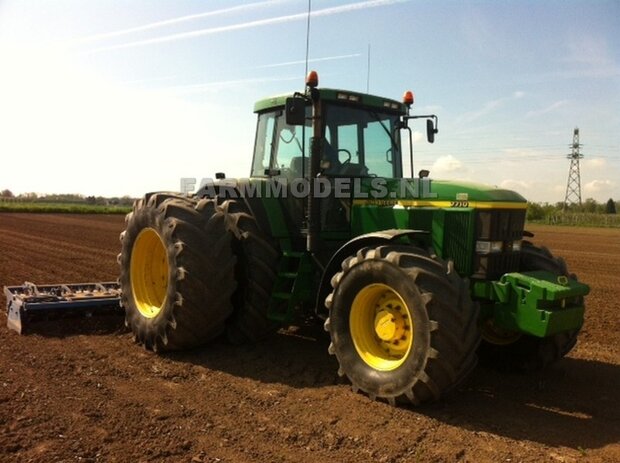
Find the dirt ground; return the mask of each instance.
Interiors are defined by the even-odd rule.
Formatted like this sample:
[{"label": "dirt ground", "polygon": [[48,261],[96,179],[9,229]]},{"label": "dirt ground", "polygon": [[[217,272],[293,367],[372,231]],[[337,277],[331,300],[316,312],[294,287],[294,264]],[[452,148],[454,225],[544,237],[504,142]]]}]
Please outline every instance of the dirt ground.
[{"label": "dirt ground", "polygon": [[[279,334],[259,345],[236,347],[218,343],[190,352],[159,357],[135,345],[119,317],[40,323],[33,334],[20,336],[6,329],[4,311],[0,318],[0,462],[142,462],[403,462],[426,461],[491,462],[620,462],[620,241],[620,230],[531,226],[536,243],[549,246],[556,254],[565,256],[571,270],[591,286],[585,325],[577,346],[568,357],[540,376],[500,372],[478,367],[465,385],[446,400],[419,408],[394,408],[352,392],[346,382],[337,379],[335,359],[327,354],[328,341],[322,331],[309,328]],[[0,214],[0,285],[17,285],[26,280],[47,283],[116,280],[118,236],[124,225],[123,217],[19,214]]]}]

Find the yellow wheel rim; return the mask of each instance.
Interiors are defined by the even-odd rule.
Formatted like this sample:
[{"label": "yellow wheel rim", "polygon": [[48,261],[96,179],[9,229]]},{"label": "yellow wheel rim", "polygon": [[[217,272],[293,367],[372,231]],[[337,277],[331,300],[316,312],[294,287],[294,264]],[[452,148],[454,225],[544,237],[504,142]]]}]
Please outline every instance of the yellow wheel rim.
[{"label": "yellow wheel rim", "polygon": [[376,283],[366,286],[357,294],[352,304],[349,323],[351,336],[357,352],[366,364],[379,371],[389,371],[394,370],[403,364],[409,355],[414,339],[414,322],[409,309],[401,296],[388,285]]},{"label": "yellow wheel rim", "polygon": [[510,345],[515,342],[521,337],[521,333],[503,329],[504,328],[499,327],[494,324],[492,319],[488,319],[481,327],[481,334],[483,339],[491,344],[502,346]]},{"label": "yellow wheel rim", "polygon": [[139,234],[134,243],[131,255],[130,274],[132,291],[136,307],[145,318],[154,318],[159,314],[166,300],[169,272],[169,266],[166,248],[159,234],[153,228],[145,228]]}]

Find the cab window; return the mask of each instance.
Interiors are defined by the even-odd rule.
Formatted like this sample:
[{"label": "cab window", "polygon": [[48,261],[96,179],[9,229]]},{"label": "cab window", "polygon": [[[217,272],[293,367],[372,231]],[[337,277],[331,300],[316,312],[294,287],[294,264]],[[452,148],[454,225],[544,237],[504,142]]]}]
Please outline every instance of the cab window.
[{"label": "cab window", "polygon": [[309,175],[309,160],[308,155],[310,143],[311,131],[310,121],[304,126],[291,126],[286,123],[283,111],[279,110],[260,114],[258,122],[253,165],[252,176],[265,176],[270,171],[279,171],[280,175],[284,175],[291,178],[295,178]]}]

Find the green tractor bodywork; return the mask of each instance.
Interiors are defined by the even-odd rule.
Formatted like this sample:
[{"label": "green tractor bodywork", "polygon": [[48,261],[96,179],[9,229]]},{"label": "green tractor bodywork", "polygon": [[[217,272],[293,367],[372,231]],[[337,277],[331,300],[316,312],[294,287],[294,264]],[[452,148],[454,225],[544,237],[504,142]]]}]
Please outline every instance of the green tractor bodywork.
[{"label": "green tractor bodywork", "polygon": [[[290,322],[298,315],[300,307],[310,308],[322,318],[326,318],[325,298],[330,290],[330,279],[340,270],[342,261],[362,248],[387,243],[409,243],[432,251],[440,258],[453,261],[458,274],[469,279],[471,297],[480,304],[481,326],[490,320],[498,329],[511,333],[542,337],[579,329],[583,323],[583,297],[589,293],[589,287],[567,277],[544,271],[520,271],[520,259],[527,202],[519,193],[480,184],[413,178],[405,178],[403,171],[402,145],[407,145],[408,120],[421,117],[436,121],[436,116],[409,116],[409,106],[394,100],[347,91],[309,88],[305,94],[286,95],[262,100],[255,104],[258,122],[252,171],[250,179],[224,179],[199,191],[198,196],[242,197],[266,234],[277,240],[281,254],[277,278],[270,302],[269,318],[282,324]],[[318,178],[331,188],[330,196],[316,198],[318,187],[309,180]],[[426,125],[431,138],[436,130],[436,124]]]},{"label": "green tractor bodywork", "polygon": [[404,401],[415,405],[438,398],[458,385],[474,369],[478,356],[496,365],[541,368],[566,355],[574,345],[584,316],[584,297],[590,289],[570,274],[563,260],[524,239],[526,200],[515,192],[472,183],[430,180],[426,170],[414,176],[411,120],[426,119],[427,140],[433,143],[438,121],[435,115],[409,115],[413,95],[406,92],[404,102],[347,91],[318,88],[316,76],[310,73],[306,92],[261,100],[255,105],[258,121],[250,178],[230,179],[219,173],[215,182],[207,182],[193,195],[164,192],[148,194],[134,204],[121,237],[120,269],[121,303],[136,341],[154,351],[193,348],[224,334],[232,342],[253,342],[273,332],[278,326],[319,318],[331,339],[328,352],[338,358],[338,375],[348,377],[354,389],[393,404]]}]

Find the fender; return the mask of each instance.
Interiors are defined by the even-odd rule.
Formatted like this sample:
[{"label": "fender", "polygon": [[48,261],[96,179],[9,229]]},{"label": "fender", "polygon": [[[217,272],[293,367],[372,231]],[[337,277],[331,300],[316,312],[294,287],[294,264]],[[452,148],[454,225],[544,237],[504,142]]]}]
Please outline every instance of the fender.
[{"label": "fender", "polygon": [[405,237],[410,238],[412,242],[423,241],[420,238],[430,235],[428,231],[421,230],[401,229],[389,229],[370,233],[358,236],[349,241],[339,248],[337,252],[333,255],[324,270],[322,275],[315,306],[315,312],[318,317],[322,319],[327,319],[327,309],[324,304],[325,299],[331,290],[331,278],[340,270],[342,261],[347,257],[356,253],[359,249],[369,246],[378,246],[382,244],[388,244]]}]

